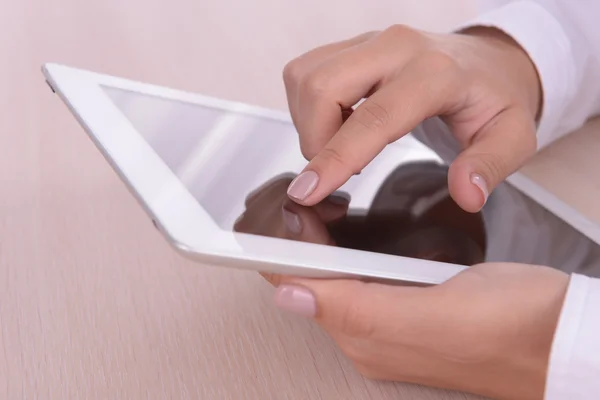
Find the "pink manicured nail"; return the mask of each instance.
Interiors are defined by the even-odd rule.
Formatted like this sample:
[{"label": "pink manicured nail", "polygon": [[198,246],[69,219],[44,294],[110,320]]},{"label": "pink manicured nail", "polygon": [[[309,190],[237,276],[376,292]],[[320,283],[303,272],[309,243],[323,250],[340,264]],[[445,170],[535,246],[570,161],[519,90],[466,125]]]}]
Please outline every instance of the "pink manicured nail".
[{"label": "pink manicured nail", "polygon": [[316,301],[314,295],[307,289],[299,286],[287,285],[282,285],[277,288],[274,298],[275,304],[279,309],[306,317],[314,317],[316,313]]},{"label": "pink manicured nail", "polygon": [[471,177],[471,183],[472,183],[480,189],[483,195],[483,204],[485,205],[489,195],[489,191],[488,190],[487,185],[483,177],[477,174],[472,174]]},{"label": "pink manicured nail", "polygon": [[314,191],[317,186],[319,179],[319,177],[317,173],[313,171],[305,171],[295,178],[290,185],[287,192],[289,196],[300,201],[304,200]]}]

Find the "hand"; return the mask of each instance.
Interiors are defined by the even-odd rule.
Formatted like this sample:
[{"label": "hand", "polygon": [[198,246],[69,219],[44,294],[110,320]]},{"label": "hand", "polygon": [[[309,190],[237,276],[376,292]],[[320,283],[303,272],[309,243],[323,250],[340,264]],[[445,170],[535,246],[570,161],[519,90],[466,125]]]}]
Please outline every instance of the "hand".
[{"label": "hand", "polygon": [[[540,83],[534,66],[524,51],[510,38],[499,31],[489,28],[477,28],[461,34],[431,34],[400,26],[394,26],[381,32],[367,33],[351,39],[317,48],[290,62],[284,69],[284,79],[290,111],[299,135],[302,152],[310,162],[302,173],[290,186],[288,194],[300,204],[313,205],[340,187],[353,175],[360,172],[386,145],[399,139],[429,117],[440,116],[449,127],[463,149],[449,170],[449,189],[454,200],[466,211],[475,212],[482,208],[489,193],[495,186],[520,167],[536,150],[536,120],[540,107]],[[353,107],[363,98],[367,99],[353,111]]]},{"label": "hand", "polygon": [[343,352],[351,359],[358,370],[368,378],[407,382],[462,391],[501,399],[542,399],[551,345],[568,284],[568,275],[554,269],[520,264],[490,263],[471,267],[443,284],[424,288],[393,286],[349,280],[316,280],[270,276],[266,277],[278,287],[275,297],[276,304],[282,309],[314,318],[335,340]]},{"label": "hand", "polygon": [[312,207],[305,207],[292,202],[286,194],[286,189],[293,180],[289,177],[283,176],[273,180],[250,194],[246,200],[246,210],[243,215],[239,217],[234,226],[234,231],[239,232],[273,237],[290,239],[319,244],[335,245],[334,241],[328,231],[326,224],[337,220],[345,216],[348,210],[348,203],[346,199],[340,196],[331,196]]}]

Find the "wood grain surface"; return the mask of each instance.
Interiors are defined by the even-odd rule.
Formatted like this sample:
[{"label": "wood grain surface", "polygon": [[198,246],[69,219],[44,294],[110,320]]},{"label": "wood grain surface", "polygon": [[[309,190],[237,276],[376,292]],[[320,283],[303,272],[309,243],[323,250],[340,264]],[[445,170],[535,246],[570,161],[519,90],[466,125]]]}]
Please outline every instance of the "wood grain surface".
[{"label": "wood grain surface", "polygon": [[[190,263],[171,250],[60,101],[48,89],[39,70],[42,62],[52,61],[205,94],[285,109],[281,70],[286,61],[317,45],[400,22],[434,30],[444,30],[474,13],[470,2],[387,0],[222,1],[186,0],[102,0],[0,0],[0,225],[0,399],[370,399],[471,399],[475,397],[409,385],[369,382],[357,375],[329,338],[310,322],[280,314],[271,304],[272,289],[255,274]],[[546,177],[541,163],[531,173]],[[577,149],[572,149],[569,157],[577,159]]]}]

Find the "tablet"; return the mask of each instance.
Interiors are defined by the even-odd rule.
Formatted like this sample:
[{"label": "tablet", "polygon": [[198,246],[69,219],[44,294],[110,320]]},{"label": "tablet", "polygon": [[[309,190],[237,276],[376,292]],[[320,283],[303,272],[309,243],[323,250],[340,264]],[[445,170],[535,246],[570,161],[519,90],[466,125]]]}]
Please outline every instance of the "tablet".
[{"label": "tablet", "polygon": [[309,277],[352,277],[391,280],[420,284],[439,284],[473,264],[485,261],[508,261],[547,265],[572,271],[588,268],[598,253],[598,245],[507,183],[500,185],[481,212],[474,215],[464,212],[450,198],[447,188],[447,168],[435,152],[409,135],[390,145],[366,168],[323,202],[313,207],[302,207],[290,201],[286,194],[286,187],[307,163],[300,153],[297,134],[288,114],[239,103],[184,92],[54,64],[46,64],[43,69],[47,82],[62,100],[171,245],[188,258],[214,265]]}]

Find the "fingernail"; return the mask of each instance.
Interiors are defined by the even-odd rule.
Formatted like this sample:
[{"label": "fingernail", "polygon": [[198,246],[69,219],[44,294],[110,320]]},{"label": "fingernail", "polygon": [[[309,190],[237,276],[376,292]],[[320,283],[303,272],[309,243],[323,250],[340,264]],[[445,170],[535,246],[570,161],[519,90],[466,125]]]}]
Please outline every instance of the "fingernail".
[{"label": "fingernail", "polygon": [[319,177],[317,173],[313,171],[305,171],[295,178],[290,185],[287,192],[289,196],[293,198],[301,201],[307,198],[315,189],[319,181]]},{"label": "fingernail", "polygon": [[283,220],[288,230],[295,234],[301,233],[302,229],[301,221],[298,215],[290,211],[283,207],[282,212]]},{"label": "fingernail", "polygon": [[471,177],[471,183],[472,183],[480,189],[483,195],[483,202],[485,206],[485,204],[488,198],[489,194],[487,187],[487,185],[483,177],[477,174],[472,174]]},{"label": "fingernail", "polygon": [[307,289],[302,287],[290,285],[282,285],[277,288],[274,298],[275,304],[278,308],[288,312],[306,317],[314,317],[316,314],[316,301],[314,295]]}]

